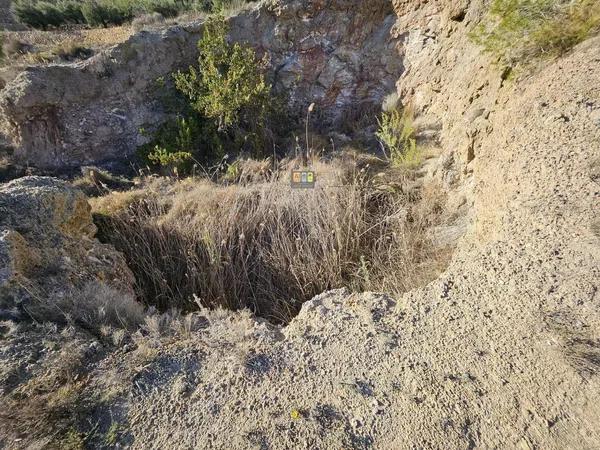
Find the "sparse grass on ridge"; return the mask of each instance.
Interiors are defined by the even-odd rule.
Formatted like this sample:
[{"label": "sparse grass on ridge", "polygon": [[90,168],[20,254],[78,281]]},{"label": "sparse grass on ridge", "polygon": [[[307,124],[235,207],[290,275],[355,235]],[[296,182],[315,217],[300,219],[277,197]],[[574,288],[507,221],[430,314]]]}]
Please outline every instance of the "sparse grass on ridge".
[{"label": "sparse grass on ridge", "polygon": [[[129,38],[133,32],[133,28],[129,26],[121,26],[108,29],[82,29],[46,31],[36,30],[9,32],[4,32],[4,42],[21,42],[24,47],[22,51],[5,53],[4,58],[0,58],[0,64],[4,66],[14,66],[30,64],[43,64],[59,60],[64,53],[64,49],[81,47],[98,51],[123,42]],[[67,56],[73,53],[67,52]],[[72,56],[80,56],[76,54]]]}]

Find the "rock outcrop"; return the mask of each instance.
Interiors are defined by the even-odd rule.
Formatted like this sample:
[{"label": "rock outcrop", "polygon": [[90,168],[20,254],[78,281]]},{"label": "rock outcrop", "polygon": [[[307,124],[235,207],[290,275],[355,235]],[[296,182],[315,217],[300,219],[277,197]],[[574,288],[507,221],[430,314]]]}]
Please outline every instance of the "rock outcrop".
[{"label": "rock outcrop", "polygon": [[359,117],[367,111],[379,110],[384,97],[395,91],[395,82],[403,71],[401,39],[392,36],[391,31],[396,19],[390,0],[374,0],[367,2],[340,0],[326,1],[278,0],[268,2],[259,10],[232,18],[232,37],[236,40],[249,43],[256,48],[258,55],[267,55],[270,62],[275,89],[288,95],[291,108],[303,114],[310,103],[316,103],[320,123],[336,127],[344,121]]},{"label": "rock outcrop", "polygon": [[[394,4],[399,18],[394,32],[404,42],[406,71],[397,85],[405,100],[411,101],[419,113],[420,129],[439,140],[444,152],[429,174],[450,189],[457,206],[471,202],[474,221],[445,274],[427,286],[395,299],[379,294],[354,294],[341,290],[323,294],[304,305],[299,315],[286,327],[273,327],[245,312],[203,311],[203,327],[188,331],[187,338],[163,344],[141,364],[135,351],[118,351],[94,365],[86,384],[90,398],[106,398],[105,392],[115,393],[88,423],[109,425],[119,419],[122,444],[137,448],[178,446],[184,448],[379,448],[383,449],[446,448],[596,449],[600,447],[600,221],[599,153],[600,143],[600,38],[590,39],[525,79],[508,83],[466,36],[479,14],[480,2],[397,0]],[[2,222],[8,213],[6,191],[27,191],[29,181],[12,183],[0,191],[1,255],[14,255],[2,268],[2,281],[29,271],[36,265],[37,235],[17,226],[21,216]],[[41,214],[42,221],[61,236],[67,232],[89,239],[84,222]],[[23,202],[34,212],[44,204]],[[17,446],[27,446],[27,440],[12,441]],[[327,3],[314,1],[307,8]],[[349,8],[363,2],[348,1]]]},{"label": "rock outcrop", "polygon": [[[168,80],[172,72],[195,63],[202,23],[194,23],[159,31],[142,31],[122,44],[80,63],[27,68],[9,83],[0,94],[0,132],[14,146],[14,162],[44,169],[57,169],[114,160],[126,161],[147,138],[140,130],[151,132],[170,115],[165,107],[164,90],[156,81],[161,77]],[[317,103],[318,123],[325,128],[379,106],[384,96],[395,89],[395,82],[402,72],[399,40],[389,35],[395,19],[390,1],[382,0],[366,3],[342,1],[280,1],[265,2],[232,18],[230,35],[232,40],[244,42],[255,47],[259,56],[267,56],[275,89],[288,95],[291,110],[302,116],[310,103]]]},{"label": "rock outcrop", "polygon": [[59,180],[43,177],[26,177],[0,186],[0,311],[12,310],[32,300],[48,299],[94,281],[102,282],[124,291],[132,292],[133,275],[126,265],[123,256],[111,247],[100,243],[94,239],[96,228],[92,221],[90,206],[82,192]]},{"label": "rock outcrop", "polygon": [[14,147],[14,159],[16,163],[47,169],[60,169],[105,161],[126,160],[144,140],[139,129],[160,123],[167,116],[160,98],[160,87],[156,82],[158,77],[169,74],[174,69],[183,68],[194,59],[199,27],[188,29],[180,27],[153,33],[143,32],[110,50],[81,63],[26,68],[0,92],[0,131]]}]

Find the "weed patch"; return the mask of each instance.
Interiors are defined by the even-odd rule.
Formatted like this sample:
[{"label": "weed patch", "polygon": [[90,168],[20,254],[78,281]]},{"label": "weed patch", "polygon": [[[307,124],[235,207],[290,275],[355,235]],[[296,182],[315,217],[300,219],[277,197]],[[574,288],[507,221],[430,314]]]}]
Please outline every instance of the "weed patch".
[{"label": "weed patch", "polygon": [[502,65],[513,67],[519,65],[527,65],[537,58],[560,56],[584,40],[600,32],[600,4],[595,0],[576,0],[572,1],[556,0],[492,0],[487,18],[471,35],[472,39],[483,47],[484,51],[494,55]]},{"label": "weed patch", "polygon": [[105,27],[126,23],[137,17],[141,18],[134,26],[139,27],[149,23],[157,23],[161,21],[160,17],[174,17],[187,12],[230,13],[241,10],[249,2],[244,0],[100,0],[63,0],[57,1],[35,0],[16,0],[13,5],[13,12],[19,22],[30,27],[44,30],[78,24],[85,24],[92,27]]},{"label": "weed patch", "polygon": [[383,149],[387,149],[389,153],[388,157],[395,166],[411,169],[418,167],[422,161],[422,156],[421,151],[417,145],[415,134],[415,128],[413,124],[414,118],[414,114],[411,107],[399,108],[397,100],[394,102],[389,100],[384,103],[384,110],[380,119],[378,119],[379,128],[376,135],[380,142]]}]

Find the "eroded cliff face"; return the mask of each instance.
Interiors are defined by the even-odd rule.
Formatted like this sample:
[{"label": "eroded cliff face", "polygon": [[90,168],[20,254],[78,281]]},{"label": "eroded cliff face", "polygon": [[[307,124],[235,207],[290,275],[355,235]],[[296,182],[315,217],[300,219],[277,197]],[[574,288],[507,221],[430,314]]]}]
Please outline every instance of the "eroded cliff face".
[{"label": "eroded cliff face", "polygon": [[153,33],[142,32],[112,49],[81,63],[26,68],[0,92],[0,128],[6,139],[14,148],[14,162],[46,169],[61,169],[93,162],[126,159],[141,142],[140,127],[162,122],[165,116],[156,79],[193,61],[196,51],[195,43],[199,35],[199,25],[185,29],[180,27]]},{"label": "eroded cliff face", "polygon": [[[155,81],[160,77],[168,78],[173,71],[194,64],[197,56],[196,43],[201,34],[201,22],[160,31],[139,33],[126,42],[81,63],[28,68],[11,81],[0,94],[0,130],[15,149],[14,162],[46,169],[59,169],[110,160],[126,160],[147,138],[140,133],[141,128],[151,131],[168,116],[161,98],[164,93]],[[276,90],[288,96],[291,112],[301,114],[310,103],[317,103],[318,122],[323,128],[334,127],[365,110],[378,108],[383,98],[395,89],[395,82],[403,71],[400,40],[389,34],[396,19],[390,2],[382,0],[367,3],[355,1],[282,1],[268,1],[231,19],[231,39],[252,45],[260,56],[266,56],[271,66],[270,74]]]},{"label": "eroded cliff face", "polygon": [[482,171],[492,172],[496,169],[481,157],[483,147],[494,129],[495,116],[512,96],[515,83],[506,81],[507,73],[491,61],[469,37],[469,33],[480,22],[486,11],[485,0],[446,1],[394,0],[394,10],[398,17],[392,33],[402,40],[404,71],[397,84],[398,92],[403,102],[412,105],[416,114],[416,127],[422,139],[437,142],[442,154],[428,165],[428,177],[440,183],[448,193],[448,212],[460,218],[457,227],[463,232],[474,223],[479,241],[493,239],[500,228],[497,223],[490,227],[484,225],[486,216],[497,222],[499,217],[491,218],[504,208],[498,204],[505,192],[493,175],[484,183],[495,183],[494,194],[485,199],[476,195],[481,188],[473,173],[478,165]]}]

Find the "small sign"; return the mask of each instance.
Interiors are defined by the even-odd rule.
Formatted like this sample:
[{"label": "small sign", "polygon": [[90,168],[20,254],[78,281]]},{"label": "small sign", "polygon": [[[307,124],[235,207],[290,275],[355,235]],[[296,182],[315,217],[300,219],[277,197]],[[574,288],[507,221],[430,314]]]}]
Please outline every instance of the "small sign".
[{"label": "small sign", "polygon": [[315,188],[316,180],[316,175],[314,171],[310,170],[304,170],[300,171],[298,170],[293,170],[291,176],[291,187],[299,189],[310,189]]}]

